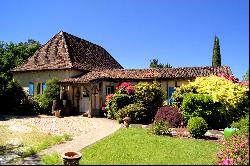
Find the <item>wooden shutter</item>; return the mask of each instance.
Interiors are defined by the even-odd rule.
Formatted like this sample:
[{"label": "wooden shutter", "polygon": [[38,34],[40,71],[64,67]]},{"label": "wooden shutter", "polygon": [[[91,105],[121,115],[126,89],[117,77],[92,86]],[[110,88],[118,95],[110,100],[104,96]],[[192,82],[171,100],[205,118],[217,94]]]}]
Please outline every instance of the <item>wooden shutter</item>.
[{"label": "wooden shutter", "polygon": [[33,82],[29,82],[29,95],[33,96],[34,94],[34,83]]},{"label": "wooden shutter", "polygon": [[168,103],[171,104],[173,103],[173,99],[172,94],[174,93],[175,89],[175,87],[169,87],[168,90]]}]

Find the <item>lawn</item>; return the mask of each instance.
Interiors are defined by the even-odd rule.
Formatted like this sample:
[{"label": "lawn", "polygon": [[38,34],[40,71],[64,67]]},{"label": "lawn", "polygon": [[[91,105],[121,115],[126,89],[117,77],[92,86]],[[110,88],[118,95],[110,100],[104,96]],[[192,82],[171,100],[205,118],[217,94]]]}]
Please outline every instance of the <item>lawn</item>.
[{"label": "lawn", "polygon": [[[169,164],[173,165],[180,164],[185,165],[189,164],[198,165],[210,165],[215,164],[216,157],[216,153],[221,145],[215,142],[206,140],[200,140],[180,138],[176,138],[165,136],[156,136],[151,134],[147,132],[147,129],[137,128],[123,128],[115,133],[100,141],[88,147],[84,148],[81,152],[83,156],[79,163],[82,165],[92,165],[90,164],[99,165],[118,165],[122,164],[126,165],[131,164],[135,165],[150,164],[148,165],[157,164],[162,164],[166,165]],[[49,164],[49,160],[56,164],[55,162],[56,160],[59,164],[63,161],[59,161],[57,156],[54,154],[50,157],[45,155],[44,163]]]},{"label": "lawn", "polygon": [[6,158],[4,160],[4,161],[1,159],[0,164],[6,164],[15,160],[18,159],[33,155],[34,154],[42,150],[47,148],[52,145],[57,144],[70,139],[69,135],[59,136],[48,134],[42,133],[38,131],[35,127],[23,125],[16,125],[12,126],[6,125],[0,125],[0,154],[1,158]]}]

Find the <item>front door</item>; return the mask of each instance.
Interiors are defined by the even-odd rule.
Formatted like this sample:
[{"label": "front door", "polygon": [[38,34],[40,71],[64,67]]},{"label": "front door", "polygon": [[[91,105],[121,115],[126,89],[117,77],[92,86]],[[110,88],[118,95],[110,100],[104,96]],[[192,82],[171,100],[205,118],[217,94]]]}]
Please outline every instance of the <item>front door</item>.
[{"label": "front door", "polygon": [[89,110],[89,97],[82,97],[82,99],[80,101],[80,113],[88,112]]}]

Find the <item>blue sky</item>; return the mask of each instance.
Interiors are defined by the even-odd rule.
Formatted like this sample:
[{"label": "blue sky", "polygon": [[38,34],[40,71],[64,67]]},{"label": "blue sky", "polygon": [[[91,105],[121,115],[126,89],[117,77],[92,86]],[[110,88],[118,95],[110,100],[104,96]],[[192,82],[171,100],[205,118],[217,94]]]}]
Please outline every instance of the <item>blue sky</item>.
[{"label": "blue sky", "polygon": [[213,44],[215,35],[219,36],[222,60],[222,65],[230,66],[234,75],[241,79],[249,67],[249,0],[67,0],[43,0],[39,1],[29,0],[2,0],[0,13],[1,17],[0,36],[0,40],[7,42],[11,41],[15,43],[27,41],[29,39],[34,39],[44,44],[57,33],[62,30],[102,46],[125,68],[148,68],[151,59],[156,58],[162,63],[170,63],[173,67],[196,66],[211,66]]}]

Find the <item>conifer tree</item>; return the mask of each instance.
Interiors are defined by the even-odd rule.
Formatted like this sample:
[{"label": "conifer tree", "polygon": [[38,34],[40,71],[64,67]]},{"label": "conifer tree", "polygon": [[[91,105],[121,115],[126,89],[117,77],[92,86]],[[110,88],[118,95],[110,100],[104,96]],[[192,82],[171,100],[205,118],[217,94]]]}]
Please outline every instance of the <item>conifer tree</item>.
[{"label": "conifer tree", "polygon": [[220,50],[219,39],[215,34],[214,44],[213,51],[212,62],[212,66],[221,66],[221,57]]}]

